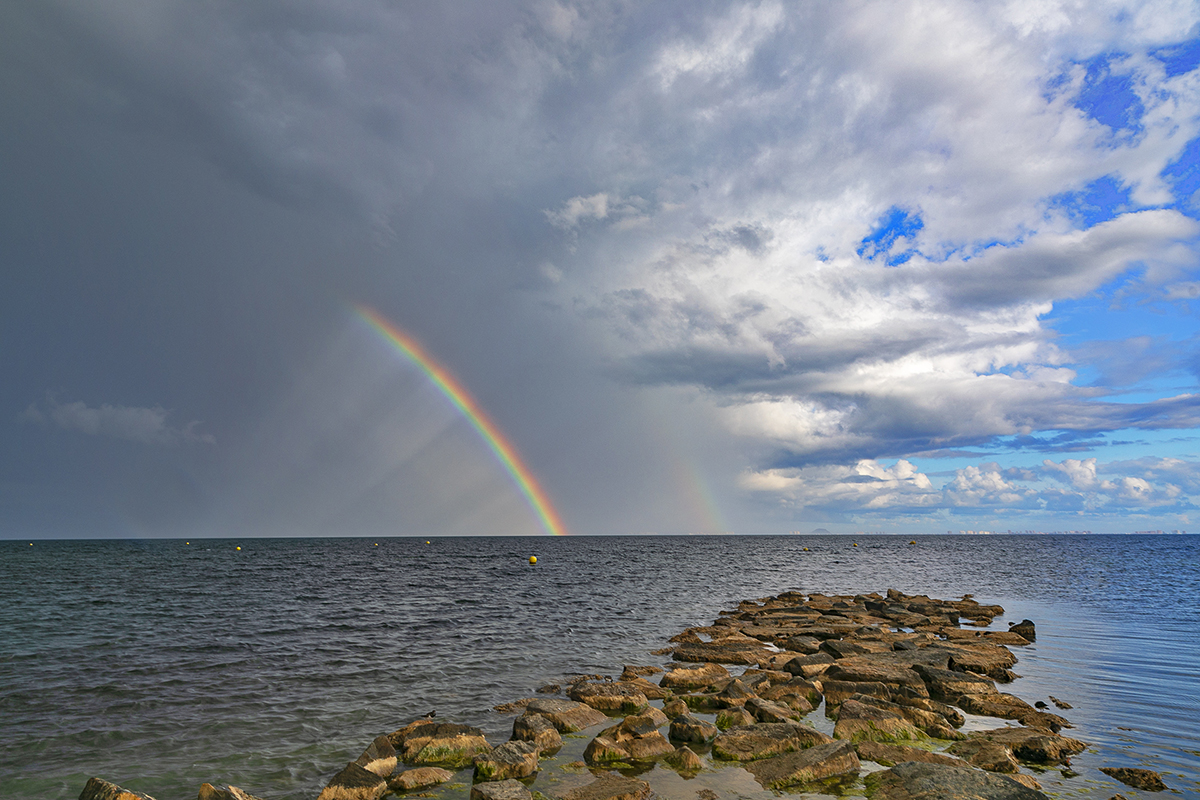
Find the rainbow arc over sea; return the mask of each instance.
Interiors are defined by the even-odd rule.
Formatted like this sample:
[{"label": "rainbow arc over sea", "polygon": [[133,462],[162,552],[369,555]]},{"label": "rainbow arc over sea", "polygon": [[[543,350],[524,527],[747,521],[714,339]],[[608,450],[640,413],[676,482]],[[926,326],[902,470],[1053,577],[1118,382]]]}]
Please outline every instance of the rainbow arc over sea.
[{"label": "rainbow arc over sea", "polygon": [[417,340],[373,309],[359,304],[355,309],[362,319],[400,353],[424,372],[432,382],[475,429],[508,473],[547,533],[558,536],[568,535],[561,518],[535,476],[522,460],[515,448],[472,396],[450,372],[425,351]]}]

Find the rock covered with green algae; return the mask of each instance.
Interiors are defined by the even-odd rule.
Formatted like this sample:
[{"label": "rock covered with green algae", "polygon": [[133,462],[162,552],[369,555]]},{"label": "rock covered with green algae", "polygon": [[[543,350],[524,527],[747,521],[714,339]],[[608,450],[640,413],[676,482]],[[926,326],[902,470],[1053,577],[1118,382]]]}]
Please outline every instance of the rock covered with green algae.
[{"label": "rock covered with green algae", "polygon": [[474,778],[475,782],[497,781],[526,778],[536,773],[538,769],[538,747],[534,743],[516,740],[511,740],[487,752],[474,757]]},{"label": "rock covered with green algae", "polygon": [[492,749],[479,728],[451,723],[438,723],[422,718],[387,736],[390,742],[405,763],[410,765],[439,766],[451,768],[462,768],[472,765],[475,755],[488,752]]}]

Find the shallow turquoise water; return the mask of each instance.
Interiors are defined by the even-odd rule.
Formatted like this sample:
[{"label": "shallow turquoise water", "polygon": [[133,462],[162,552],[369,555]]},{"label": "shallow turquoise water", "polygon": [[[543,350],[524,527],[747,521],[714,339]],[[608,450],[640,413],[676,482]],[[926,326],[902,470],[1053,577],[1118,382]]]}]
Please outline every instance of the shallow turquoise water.
[{"label": "shallow turquoise water", "polygon": [[381,539],[146,541],[0,542],[0,798],[75,798],[90,775],[101,776],[163,799],[194,797],[200,782],[230,782],[274,800],[310,798],[372,739],[436,708],[439,718],[479,725],[496,741],[506,738],[511,719],[490,709],[574,672],[616,673],[624,663],[661,663],[647,653],[687,625],[704,624],[740,600],[794,588],[825,593],[900,590],[1001,603],[1009,611],[994,627],[1026,616],[1038,623],[1038,642],[1020,652],[1013,692],[1031,701],[1053,695],[1072,703],[1073,735],[1094,745],[1073,763],[1078,779],[1051,772],[1039,777],[1050,792],[1136,795],[1095,772],[1103,764],[1156,768],[1183,796],[1200,796],[1200,609],[1200,536],[945,536],[909,537],[686,537]]}]

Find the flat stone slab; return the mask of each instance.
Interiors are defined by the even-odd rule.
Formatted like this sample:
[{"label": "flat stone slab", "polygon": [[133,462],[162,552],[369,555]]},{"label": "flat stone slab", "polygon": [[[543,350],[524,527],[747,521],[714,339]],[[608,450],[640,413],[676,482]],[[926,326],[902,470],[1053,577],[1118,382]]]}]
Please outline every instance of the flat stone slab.
[{"label": "flat stone slab", "polygon": [[765,723],[731,728],[716,738],[713,743],[713,753],[716,757],[729,760],[748,761],[782,754],[833,741],[830,737],[806,725],[795,723]]},{"label": "flat stone slab", "polygon": [[611,773],[603,773],[596,780],[586,785],[572,789],[561,795],[561,800],[647,800],[651,794],[651,788],[648,782]]},{"label": "flat stone slab", "polygon": [[930,763],[905,762],[881,772],[872,773],[866,777],[867,791],[873,800],[1050,800],[1043,792],[1027,787],[1008,777],[972,768]]},{"label": "flat stone slab", "polygon": [[777,789],[810,782],[837,775],[856,774],[860,771],[860,762],[853,746],[848,742],[829,742],[796,752],[749,763],[745,767],[765,789]]},{"label": "flat stone slab", "polygon": [[606,714],[584,703],[558,699],[541,699],[531,702],[526,708],[526,714],[536,714],[547,717],[560,733],[573,733],[603,722],[607,722],[609,718]]},{"label": "flat stone slab", "polygon": [[388,780],[389,789],[393,791],[408,791],[437,785],[448,781],[454,777],[454,773],[448,770],[436,767],[420,767],[403,771]]}]

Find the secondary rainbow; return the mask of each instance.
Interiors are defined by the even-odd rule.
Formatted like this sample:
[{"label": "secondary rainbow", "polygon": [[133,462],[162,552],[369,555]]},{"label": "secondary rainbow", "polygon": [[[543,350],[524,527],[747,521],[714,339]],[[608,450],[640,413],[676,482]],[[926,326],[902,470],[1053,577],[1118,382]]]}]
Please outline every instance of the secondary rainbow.
[{"label": "secondary rainbow", "polygon": [[356,306],[357,313],[377,332],[426,374],[434,384],[460,412],[475,429],[509,473],[547,533],[558,536],[567,535],[564,525],[548,496],[533,474],[523,462],[514,447],[473,398],[448,370],[432,358],[416,340],[370,307]]}]

